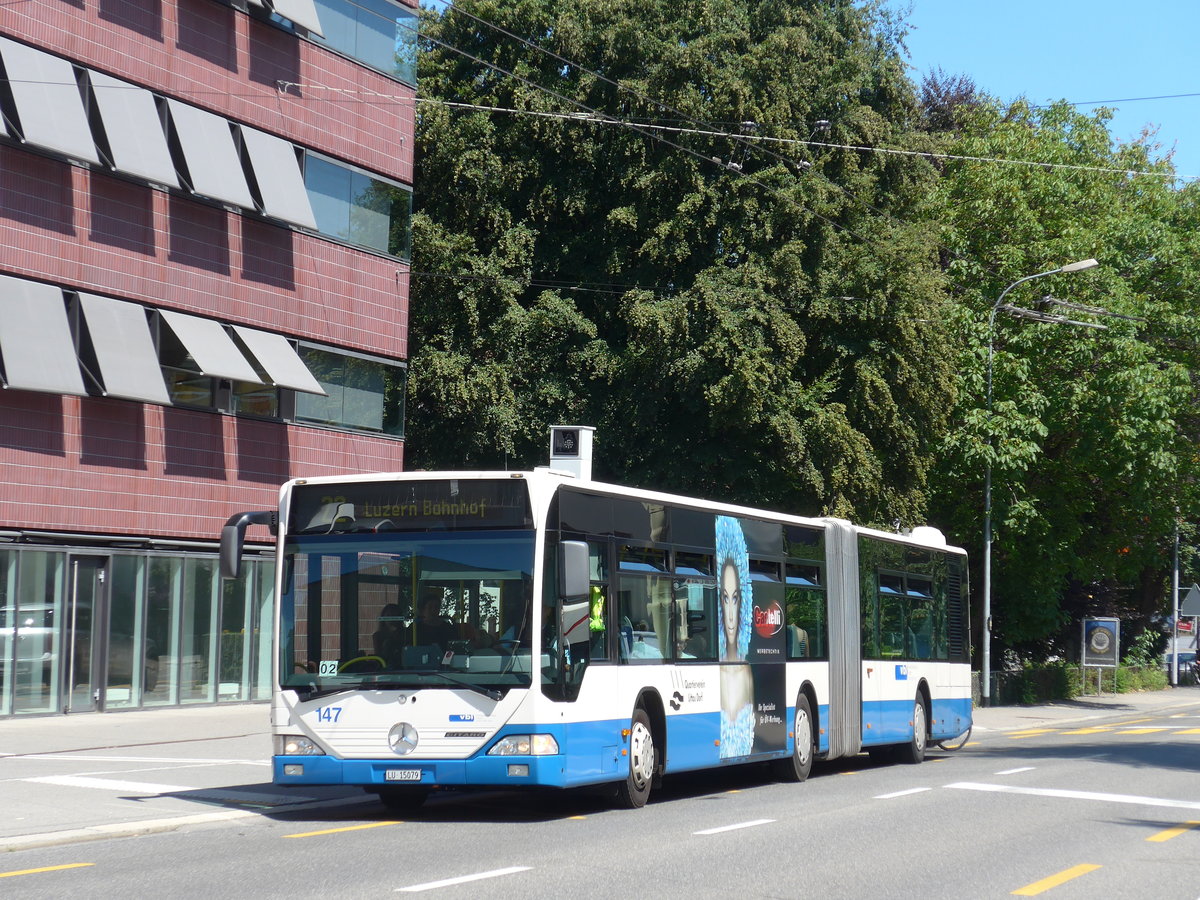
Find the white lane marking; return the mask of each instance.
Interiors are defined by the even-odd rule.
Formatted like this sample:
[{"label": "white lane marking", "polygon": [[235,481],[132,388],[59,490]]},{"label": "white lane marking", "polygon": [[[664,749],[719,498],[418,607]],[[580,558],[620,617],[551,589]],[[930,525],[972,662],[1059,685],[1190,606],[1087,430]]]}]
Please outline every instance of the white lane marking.
[{"label": "white lane marking", "polygon": [[946,788],[990,792],[1012,793],[1028,795],[1109,802],[1186,809],[1200,809],[1200,802],[1118,794],[1052,789],[1026,788],[1003,785],[994,785],[964,782],[946,785]]},{"label": "white lane marking", "polygon": [[[187,764],[189,765],[158,766],[118,769],[104,769],[79,772],[70,777],[78,777],[93,778],[98,776],[144,774],[150,772],[169,771],[173,772],[185,769],[198,769],[220,767],[207,764]],[[8,782],[44,780],[52,776],[42,777],[21,777],[0,779],[0,784]]]},{"label": "white lane marking", "polygon": [[776,821],[772,819],[760,819],[737,824],[724,826],[693,832],[693,835],[710,835],[772,823]]},{"label": "white lane marking", "polygon": [[[190,825],[262,817],[263,813],[259,810],[235,810],[156,819],[114,823],[86,827],[77,829],[7,837],[0,835],[0,854],[12,851],[57,846],[114,837],[125,837],[174,831]],[[374,803],[369,799],[355,797],[324,800],[295,806],[288,811],[322,810],[340,807],[351,807]]]},{"label": "white lane marking", "polygon": [[263,804],[276,806],[312,802],[318,798],[288,794],[271,794],[226,787],[198,788],[82,776],[45,776],[20,780],[27,782],[155,794],[180,793],[190,795],[184,798],[207,802],[254,804]]},{"label": "white lane marking", "polygon": [[23,779],[27,782],[102,789],[128,791],[139,793],[158,794],[184,792],[197,790],[196,788],[183,786],[72,776],[47,776]]},{"label": "white lane marking", "polygon": [[1027,766],[1025,767],[1021,767],[1004,770],[993,773],[999,776],[1015,774],[1034,770],[1035,767]]},{"label": "white lane marking", "polygon": [[877,795],[872,799],[890,799],[899,797],[924,792],[932,789],[928,787],[918,787],[882,795]]},{"label": "white lane marking", "polygon": [[530,870],[531,867],[518,866],[494,870],[486,872],[409,886],[395,889],[395,892],[419,892],[512,874]]},{"label": "white lane marking", "polygon": [[256,759],[187,758],[179,757],[160,757],[136,756],[45,754],[30,754],[11,757],[28,760],[111,762],[142,762],[194,764],[271,766],[270,760]]}]

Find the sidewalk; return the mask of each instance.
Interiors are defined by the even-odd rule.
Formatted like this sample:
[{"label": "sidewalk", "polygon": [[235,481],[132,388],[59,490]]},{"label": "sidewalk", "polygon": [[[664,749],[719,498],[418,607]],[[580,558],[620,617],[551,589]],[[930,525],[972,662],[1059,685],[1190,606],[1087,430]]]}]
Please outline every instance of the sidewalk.
[{"label": "sidewalk", "polygon": [[269,703],[9,719],[0,722],[0,809],[0,852],[173,830],[186,826],[259,815],[275,810],[369,803],[373,800],[356,787],[315,787],[298,791],[271,784]]},{"label": "sidewalk", "polygon": [[[4,799],[0,821],[0,852],[172,830],[191,825],[283,811],[375,803],[355,787],[282,788],[271,784],[269,704],[251,704],[0,720],[0,795]],[[1200,686],[1153,692],[1089,697],[1041,705],[980,708],[974,711],[974,735],[1060,726],[1100,719],[1154,717],[1189,708],[1200,709]]]},{"label": "sidewalk", "polygon": [[1177,707],[1200,706],[1200,686],[1169,688],[1159,691],[1095,695],[1031,706],[1001,706],[973,709],[974,729],[976,733],[999,732],[1064,725],[1112,716],[1152,716],[1162,714]]}]

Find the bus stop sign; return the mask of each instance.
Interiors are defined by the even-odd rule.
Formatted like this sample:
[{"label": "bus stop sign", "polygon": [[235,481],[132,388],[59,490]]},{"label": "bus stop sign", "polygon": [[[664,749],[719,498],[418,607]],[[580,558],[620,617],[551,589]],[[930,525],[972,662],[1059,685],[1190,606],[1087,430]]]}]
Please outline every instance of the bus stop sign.
[{"label": "bus stop sign", "polygon": [[1117,668],[1119,658],[1119,622],[1117,618],[1098,617],[1083,619],[1082,666]]}]

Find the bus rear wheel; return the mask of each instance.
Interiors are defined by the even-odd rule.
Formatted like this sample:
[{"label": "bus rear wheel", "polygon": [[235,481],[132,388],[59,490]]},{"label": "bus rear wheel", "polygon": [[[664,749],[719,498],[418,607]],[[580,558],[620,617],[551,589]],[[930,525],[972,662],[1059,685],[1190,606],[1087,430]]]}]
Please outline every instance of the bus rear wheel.
[{"label": "bus rear wheel", "polygon": [[912,716],[913,732],[910,742],[897,748],[897,757],[901,763],[918,764],[923,762],[926,752],[928,731],[926,709],[922,698],[919,693],[915,699]]},{"label": "bus rear wheel", "polygon": [[794,752],[789,758],[775,760],[773,767],[777,778],[782,781],[797,783],[805,780],[811,772],[814,754],[814,732],[810,705],[807,697],[801,693],[797,700],[794,725]]},{"label": "bus rear wheel", "polygon": [[634,809],[644,807],[650,795],[656,762],[656,749],[648,715],[641,707],[635,709],[632,719],[628,743],[629,770],[625,780],[617,784],[615,794],[616,805],[622,808]]}]

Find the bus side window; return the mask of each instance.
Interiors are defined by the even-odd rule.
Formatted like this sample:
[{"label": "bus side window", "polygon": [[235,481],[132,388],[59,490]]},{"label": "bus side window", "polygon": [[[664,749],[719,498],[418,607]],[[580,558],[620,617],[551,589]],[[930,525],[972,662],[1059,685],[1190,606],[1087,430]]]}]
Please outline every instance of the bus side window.
[{"label": "bus side window", "polygon": [[670,579],[647,575],[622,573],[620,577],[619,608],[621,660],[635,663],[660,662],[671,654],[669,627]]},{"label": "bus side window", "polygon": [[678,658],[683,659],[715,660],[716,656],[717,593],[715,584],[709,584],[691,580],[676,585],[676,614],[680,619],[677,631],[679,638]]},{"label": "bus side window", "polygon": [[881,571],[878,575],[878,603],[880,647],[880,656],[884,658],[902,658],[906,656],[905,645],[905,632],[907,625],[908,598],[905,591],[903,575]]},{"label": "bus side window", "polygon": [[811,658],[826,659],[827,621],[826,594],[821,586],[822,574],[819,566],[788,563],[785,568],[786,593],[787,655],[789,659]]},{"label": "bus side window", "polygon": [[925,660],[934,658],[933,633],[934,622],[933,609],[934,599],[933,582],[931,578],[909,573],[906,578],[906,592],[910,604],[908,616],[907,630],[908,654],[911,659]]}]

